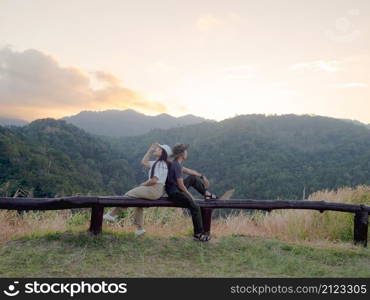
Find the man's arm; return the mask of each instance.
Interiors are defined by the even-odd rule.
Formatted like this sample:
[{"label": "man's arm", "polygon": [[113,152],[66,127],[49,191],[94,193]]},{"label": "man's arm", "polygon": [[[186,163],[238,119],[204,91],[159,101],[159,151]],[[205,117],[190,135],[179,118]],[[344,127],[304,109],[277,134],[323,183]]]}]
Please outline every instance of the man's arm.
[{"label": "man's arm", "polygon": [[199,176],[199,177],[203,175],[202,174],[194,170],[183,167],[182,169],[183,173],[190,175]]},{"label": "man's arm", "polygon": [[183,178],[177,178],[177,184],[180,190],[183,192],[187,193],[192,200],[195,201],[195,200],[192,194],[189,192],[184,184]]},{"label": "man's arm", "polygon": [[200,173],[194,170],[193,170],[183,167],[182,169],[183,173],[185,173],[189,175],[193,175],[201,177],[202,176],[206,188],[208,188],[210,184],[207,178],[207,177]]}]

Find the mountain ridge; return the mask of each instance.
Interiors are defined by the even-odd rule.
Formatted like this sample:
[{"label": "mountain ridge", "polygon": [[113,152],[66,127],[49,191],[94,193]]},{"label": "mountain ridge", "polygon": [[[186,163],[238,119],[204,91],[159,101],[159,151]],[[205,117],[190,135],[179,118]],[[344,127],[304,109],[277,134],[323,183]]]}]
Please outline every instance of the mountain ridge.
[{"label": "mountain ridge", "polygon": [[190,114],[179,117],[175,117],[165,113],[154,116],[150,116],[143,114],[131,109],[125,110],[86,111],[82,111],[78,114],[61,118],[69,123],[81,128],[90,133],[98,135],[113,136],[131,136],[144,134],[155,128],[163,129],[167,129],[175,127],[184,126],[205,122],[215,122],[215,121],[196,116]]}]

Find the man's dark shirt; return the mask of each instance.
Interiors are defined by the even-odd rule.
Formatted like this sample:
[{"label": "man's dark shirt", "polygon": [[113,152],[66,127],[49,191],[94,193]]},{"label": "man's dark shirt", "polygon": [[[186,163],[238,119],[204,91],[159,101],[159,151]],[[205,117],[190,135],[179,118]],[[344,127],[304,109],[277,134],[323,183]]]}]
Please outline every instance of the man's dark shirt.
[{"label": "man's dark shirt", "polygon": [[170,195],[177,192],[180,192],[180,190],[177,183],[177,179],[179,178],[183,178],[182,166],[175,158],[171,164],[168,173],[168,175],[165,188],[168,195]]}]

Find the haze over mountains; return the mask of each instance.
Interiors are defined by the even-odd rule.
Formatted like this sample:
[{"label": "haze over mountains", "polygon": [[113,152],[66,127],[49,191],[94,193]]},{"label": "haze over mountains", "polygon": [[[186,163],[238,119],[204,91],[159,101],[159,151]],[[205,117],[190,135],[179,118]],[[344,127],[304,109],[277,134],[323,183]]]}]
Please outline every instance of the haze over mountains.
[{"label": "haze over mountains", "polygon": [[[82,111],[78,114],[61,118],[61,119],[82,129],[92,134],[115,137],[133,136],[145,134],[154,129],[167,129],[202,123],[203,122],[216,122],[216,121],[192,115],[191,114],[180,117],[176,117],[166,114],[162,114],[155,116],[149,116],[131,109],[125,110],[86,111]],[[21,119],[5,117],[0,117],[0,125],[5,126],[23,126],[29,124],[29,122]],[[356,120],[346,119],[338,119],[343,121],[352,123],[359,126],[363,126],[370,129],[370,124],[363,123]]]},{"label": "haze over mountains", "polygon": [[10,125],[19,126],[23,126],[27,124],[28,124],[28,122],[24,120],[21,119],[11,118],[4,117],[0,117],[0,125],[5,126]]},{"label": "haze over mountains", "polygon": [[192,115],[187,115],[180,117],[176,117],[166,114],[162,114],[155,116],[149,116],[129,109],[127,110],[117,110],[95,111],[82,111],[77,115],[61,118],[64,120],[92,134],[110,136],[133,136],[147,133],[148,132],[153,129],[166,129],[205,122],[211,122],[213,121]]}]

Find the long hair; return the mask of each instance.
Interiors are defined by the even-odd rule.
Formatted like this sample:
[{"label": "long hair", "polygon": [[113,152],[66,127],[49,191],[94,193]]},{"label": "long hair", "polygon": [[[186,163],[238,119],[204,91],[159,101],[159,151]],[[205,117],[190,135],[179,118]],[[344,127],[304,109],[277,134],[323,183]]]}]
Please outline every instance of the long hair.
[{"label": "long hair", "polygon": [[167,164],[168,170],[169,168],[168,155],[166,151],[162,148],[160,149],[162,149],[162,153],[160,157],[155,161],[151,169],[150,179],[151,178],[154,176],[154,171],[156,166],[158,162],[163,161]]}]

